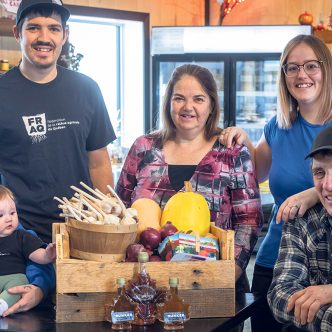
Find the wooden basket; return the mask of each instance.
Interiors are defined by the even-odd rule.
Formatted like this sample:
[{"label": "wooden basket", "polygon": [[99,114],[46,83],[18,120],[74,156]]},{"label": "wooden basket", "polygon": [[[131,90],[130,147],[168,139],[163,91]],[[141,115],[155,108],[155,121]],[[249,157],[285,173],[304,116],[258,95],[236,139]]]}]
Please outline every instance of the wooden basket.
[{"label": "wooden basket", "polygon": [[69,219],[66,224],[67,230],[69,234],[70,254],[72,257],[81,259],[105,262],[122,262],[125,258],[127,246],[134,243],[137,235],[138,224],[126,225],[106,225],[90,224]]},{"label": "wooden basket", "polygon": [[[80,260],[70,258],[69,239],[65,225],[53,223],[53,232],[57,245],[56,273],[57,277],[56,303],[56,319],[57,323],[66,322],[84,322],[103,321],[105,317],[105,304],[111,302],[117,293],[116,279],[120,276],[130,281],[138,270],[138,263],[122,262],[103,262]],[[176,275],[179,279],[179,294],[191,307],[191,318],[214,317],[229,317],[235,315],[235,272],[234,249],[234,231],[230,230],[226,231],[211,225],[211,232],[218,237],[222,255],[221,260],[200,262],[201,261],[171,262],[148,262],[147,267],[151,278],[156,280],[158,287],[169,287],[169,278]]]}]

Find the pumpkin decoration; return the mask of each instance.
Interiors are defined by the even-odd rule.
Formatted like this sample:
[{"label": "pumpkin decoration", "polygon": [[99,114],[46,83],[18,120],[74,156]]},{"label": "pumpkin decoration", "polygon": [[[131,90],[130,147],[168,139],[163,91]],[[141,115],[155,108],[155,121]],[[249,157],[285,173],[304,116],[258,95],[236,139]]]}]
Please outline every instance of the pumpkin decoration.
[{"label": "pumpkin decoration", "polygon": [[137,210],[137,215],[139,223],[137,232],[139,236],[143,230],[149,227],[153,228],[159,231],[160,228],[161,210],[160,206],[154,200],[147,198],[139,198],[133,202],[131,207]]},{"label": "pumpkin decoration", "polygon": [[311,25],[313,22],[313,16],[309,13],[306,11],[300,15],[298,19],[300,24],[303,25]]},{"label": "pumpkin decoration", "polygon": [[170,198],[166,204],[162,213],[161,222],[161,226],[164,226],[169,220],[179,230],[186,232],[190,230],[198,232],[200,236],[204,236],[210,231],[210,211],[206,200],[201,194],[193,192],[190,181],[185,181],[185,192],[179,192]]}]

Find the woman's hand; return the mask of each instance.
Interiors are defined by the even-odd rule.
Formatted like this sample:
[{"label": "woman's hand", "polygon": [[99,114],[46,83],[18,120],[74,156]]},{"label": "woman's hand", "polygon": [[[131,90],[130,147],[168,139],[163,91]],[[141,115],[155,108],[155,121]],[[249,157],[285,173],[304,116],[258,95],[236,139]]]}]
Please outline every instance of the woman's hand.
[{"label": "woman's hand", "polygon": [[287,221],[293,219],[296,217],[302,217],[308,209],[315,205],[319,202],[319,198],[315,188],[311,188],[291,196],[283,202],[278,211],[276,218],[276,223],[279,224],[282,220],[285,222],[289,222]]},{"label": "woman's hand", "polygon": [[232,148],[235,144],[239,144],[239,145],[243,144],[247,146],[249,138],[247,134],[242,128],[234,127],[228,127],[222,131],[219,137],[219,141],[228,148]]},{"label": "woman's hand", "polygon": [[9,294],[19,294],[21,297],[21,299],[4,312],[3,316],[5,317],[7,316],[15,313],[27,311],[39,304],[43,298],[43,294],[42,290],[38,287],[34,285],[30,284],[26,285],[18,286],[8,289]]}]

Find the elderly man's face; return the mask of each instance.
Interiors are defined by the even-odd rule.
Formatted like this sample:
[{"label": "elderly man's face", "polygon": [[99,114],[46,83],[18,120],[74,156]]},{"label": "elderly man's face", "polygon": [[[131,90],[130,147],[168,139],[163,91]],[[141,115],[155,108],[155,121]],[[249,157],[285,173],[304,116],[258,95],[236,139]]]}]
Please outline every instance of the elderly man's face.
[{"label": "elderly man's face", "polygon": [[318,193],[320,199],[323,205],[329,214],[332,215],[332,154],[324,155],[319,153],[314,155],[312,165],[312,171],[314,182],[315,187]]}]

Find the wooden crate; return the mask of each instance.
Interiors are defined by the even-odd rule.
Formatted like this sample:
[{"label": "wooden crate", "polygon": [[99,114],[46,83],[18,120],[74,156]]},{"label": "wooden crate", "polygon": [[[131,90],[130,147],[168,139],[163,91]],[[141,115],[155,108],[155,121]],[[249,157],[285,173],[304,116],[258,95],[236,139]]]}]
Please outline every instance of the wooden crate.
[{"label": "wooden crate", "polygon": [[[116,278],[121,276],[128,280],[132,278],[138,269],[138,263],[109,263],[83,260],[71,259],[69,249],[69,238],[65,224],[54,224],[53,232],[57,245],[56,273],[57,277],[56,294],[56,322],[83,322],[104,321],[104,305],[111,302],[117,291]],[[191,318],[216,317],[229,317],[235,315],[235,273],[234,250],[234,232],[222,230],[212,225],[210,231],[218,237],[222,253],[222,260],[201,262],[155,262],[147,263],[149,275],[157,281],[157,286],[168,287],[169,276],[179,276],[179,293],[186,303],[191,305]]]}]

